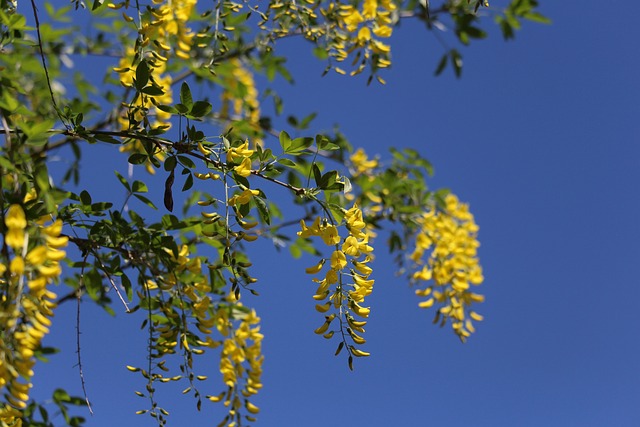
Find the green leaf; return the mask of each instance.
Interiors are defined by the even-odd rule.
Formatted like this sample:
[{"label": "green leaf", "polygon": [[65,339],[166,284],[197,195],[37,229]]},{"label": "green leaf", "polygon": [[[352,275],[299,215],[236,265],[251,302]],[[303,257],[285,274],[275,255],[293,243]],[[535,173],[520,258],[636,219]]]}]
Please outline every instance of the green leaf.
[{"label": "green leaf", "polygon": [[83,278],[83,282],[85,286],[87,293],[92,300],[97,301],[99,300],[102,293],[102,278],[99,272],[94,268],[84,274]]},{"label": "green leaf", "polygon": [[526,14],[525,13],[524,18],[529,20],[535,22],[543,24],[551,24],[551,20],[537,12],[530,12]]},{"label": "green leaf", "polygon": [[137,193],[146,193],[148,192],[148,188],[144,182],[137,180],[133,182],[132,188],[132,192]]},{"label": "green leaf", "polygon": [[283,130],[283,131],[280,132],[279,138],[280,144],[284,152],[287,153],[287,151],[291,145],[291,139],[287,132]]},{"label": "green leaf", "polygon": [[182,190],[183,192],[189,190],[193,185],[194,180],[193,179],[193,175],[190,173],[189,173],[182,188]]},{"label": "green leaf", "polygon": [[71,399],[70,395],[64,390],[62,389],[56,389],[53,394],[53,398],[54,402],[58,403],[65,402],[69,402]]},{"label": "green leaf", "polygon": [[127,181],[119,172],[115,171],[114,172],[118,179],[127,190],[129,192],[131,192],[131,188],[128,182]]},{"label": "green leaf", "polygon": [[285,153],[293,155],[296,155],[300,154],[308,148],[314,143],[314,138],[308,137],[304,137],[302,138],[297,138],[291,141],[289,147],[285,149]]},{"label": "green leaf", "polygon": [[270,225],[271,223],[269,210],[267,205],[263,199],[259,197],[254,197],[253,199],[255,203],[260,216],[262,220],[265,224]]},{"label": "green leaf", "polygon": [[131,164],[142,164],[146,162],[149,158],[149,156],[145,154],[139,153],[134,153],[129,157],[128,162]]},{"label": "green leaf", "polygon": [[160,88],[156,86],[150,85],[152,86],[147,86],[141,89],[140,91],[145,94],[152,96],[160,96],[164,94],[165,92]]},{"label": "green leaf", "polygon": [[282,165],[288,167],[296,167],[296,163],[289,159],[285,158],[280,158],[282,159],[278,159],[277,162]]},{"label": "green leaf", "polygon": [[178,110],[172,106],[168,105],[160,104],[155,107],[162,111],[173,114],[179,114]]},{"label": "green leaf", "polygon": [[205,101],[196,101],[193,105],[189,114],[188,115],[189,118],[201,118],[207,115],[212,109],[212,105]]},{"label": "green leaf", "polygon": [[135,86],[138,91],[142,91],[145,87],[149,81],[150,71],[147,62],[144,60],[137,65],[136,71]]},{"label": "green leaf", "polygon": [[155,210],[157,210],[157,207],[147,198],[139,194],[135,193],[132,195],[147,205]]},{"label": "green leaf", "polygon": [[92,199],[89,193],[85,190],[83,190],[80,194],[80,199],[83,205],[85,205],[90,206],[92,202]]},{"label": "green leaf", "polygon": [[177,159],[175,156],[171,156],[167,158],[166,159],[164,163],[164,169],[167,171],[169,171],[174,170],[177,164]]},{"label": "green leaf", "polygon": [[188,157],[178,155],[180,156],[177,156],[179,162],[185,167],[190,169],[194,169],[195,167],[195,163]]},{"label": "green leaf", "polygon": [[456,77],[460,77],[461,76],[462,68],[463,63],[461,55],[455,48],[450,51],[450,55]]},{"label": "green leaf", "polygon": [[99,8],[99,7],[103,5],[104,1],[105,0],[94,0],[92,8],[92,11],[94,11]]},{"label": "green leaf", "polygon": [[191,109],[193,105],[193,101],[190,89],[187,83],[183,82],[181,86],[180,95],[180,101],[186,108],[187,106],[187,111],[191,110]]},{"label": "green leaf", "polygon": [[[318,187],[325,190],[330,189],[336,189],[338,188],[333,188],[331,187],[335,184],[338,177],[338,172],[334,170],[328,172],[323,175],[322,176],[318,183]],[[341,185],[339,189],[342,189],[342,185]]]},{"label": "green leaf", "polygon": [[129,301],[133,300],[132,299],[132,285],[130,280],[127,275],[123,274],[121,277],[121,282],[126,294]]},{"label": "green leaf", "polygon": [[320,187],[320,183],[322,178],[322,174],[317,164],[314,162],[312,165],[312,171],[314,176],[314,180],[315,180],[317,186]]}]

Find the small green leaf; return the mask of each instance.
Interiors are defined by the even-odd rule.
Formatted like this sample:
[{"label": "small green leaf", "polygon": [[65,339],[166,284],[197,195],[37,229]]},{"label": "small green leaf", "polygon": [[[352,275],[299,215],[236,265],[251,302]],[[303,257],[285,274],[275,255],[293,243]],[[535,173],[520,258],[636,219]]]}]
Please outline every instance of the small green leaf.
[{"label": "small green leaf", "polygon": [[173,114],[179,114],[178,110],[172,106],[168,105],[160,104],[155,107],[162,111]]},{"label": "small green leaf", "polygon": [[170,171],[174,169],[177,164],[177,159],[175,156],[171,156],[167,158],[166,159],[164,163],[164,168],[166,171]]},{"label": "small green leaf", "polygon": [[132,192],[137,193],[146,193],[148,192],[148,188],[144,182],[137,180],[133,182],[132,188]]},{"label": "small green leaf", "polygon": [[190,89],[187,83],[183,82],[181,86],[180,95],[180,101],[186,108],[187,106],[187,112],[191,109],[193,105],[193,101]]},{"label": "small green leaf", "polygon": [[452,49],[450,52],[451,59],[454,69],[455,74],[458,78],[461,76],[463,63],[461,54],[455,49]]},{"label": "small green leaf", "polygon": [[194,180],[193,179],[193,175],[190,173],[189,173],[182,188],[182,190],[183,192],[189,190],[193,185]]},{"label": "small green leaf", "polygon": [[53,394],[53,398],[54,402],[58,403],[63,402],[69,402],[71,398],[67,392],[65,390],[61,389],[56,389]]},{"label": "small green leaf", "polygon": [[189,114],[190,118],[201,118],[207,115],[212,109],[212,105],[205,101],[196,101],[193,105]]},{"label": "small green leaf", "polygon": [[165,92],[160,88],[156,86],[150,85],[152,86],[147,86],[141,89],[140,91],[145,94],[152,96],[160,96],[164,94]]},{"label": "small green leaf", "polygon": [[142,91],[142,90],[147,84],[149,80],[150,71],[147,62],[144,60],[137,65],[136,71],[135,86],[138,91]]},{"label": "small green leaf", "polygon": [[260,197],[254,197],[253,199],[255,203],[258,210],[260,216],[262,220],[265,224],[269,225],[271,224],[270,219],[270,215],[268,207],[264,200]]},{"label": "small green leaf", "polygon": [[283,130],[283,131],[280,132],[279,138],[280,144],[284,152],[287,153],[288,150],[291,145],[291,139],[287,132]]},{"label": "small green leaf", "polygon": [[302,138],[297,138],[290,142],[289,147],[285,151],[285,153],[295,155],[302,153],[314,143],[314,138],[308,137],[304,137]]},{"label": "small green leaf", "polygon": [[157,210],[157,207],[147,198],[139,194],[135,193],[132,195],[147,205],[155,210]]},{"label": "small green leaf", "polygon": [[282,165],[288,167],[292,167],[292,168],[296,167],[296,163],[289,159],[285,158],[280,158],[282,159],[278,159],[277,162]]},{"label": "small green leaf", "polygon": [[188,157],[178,155],[180,156],[177,156],[179,162],[185,167],[190,169],[194,169],[195,167],[195,163]]},{"label": "small green leaf", "polygon": [[149,156],[145,154],[139,153],[134,153],[129,157],[128,162],[131,164],[142,164],[146,162],[149,158]]},{"label": "small green leaf", "polygon": [[90,194],[85,190],[83,190],[80,194],[80,199],[83,205],[91,206],[92,200]]},{"label": "small green leaf", "polygon": [[118,179],[127,190],[129,192],[131,192],[131,188],[128,182],[127,181],[119,172],[115,171],[114,172]]}]

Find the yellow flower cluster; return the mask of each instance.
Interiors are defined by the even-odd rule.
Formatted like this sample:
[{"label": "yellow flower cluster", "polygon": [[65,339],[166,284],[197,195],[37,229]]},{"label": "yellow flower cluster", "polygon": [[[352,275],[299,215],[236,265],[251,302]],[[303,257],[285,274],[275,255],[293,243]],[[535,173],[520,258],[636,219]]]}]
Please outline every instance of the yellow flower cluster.
[{"label": "yellow flower cluster", "polygon": [[0,419],[10,425],[21,425],[11,423],[11,417],[15,417],[17,412],[25,408],[28,400],[35,361],[35,353],[40,346],[41,340],[49,331],[56,295],[46,288],[60,276],[61,270],[59,263],[67,255],[60,249],[68,244],[68,238],[59,236],[62,230],[62,222],[58,220],[45,226],[46,218],[40,220],[30,226],[23,209],[19,204],[10,205],[5,215],[6,231],[4,237],[5,244],[13,250],[13,258],[7,264],[0,263],[0,389],[5,391],[6,404],[0,410]]},{"label": "yellow flower cluster", "polygon": [[223,377],[223,381],[227,386],[227,390],[216,396],[208,396],[209,400],[216,402],[223,401],[225,406],[229,407],[229,413],[220,425],[226,425],[232,427],[241,424],[240,412],[243,406],[250,415],[244,415],[248,421],[255,421],[254,415],[259,412],[259,408],[250,402],[249,398],[257,393],[262,387],[261,377],[262,373],[262,365],[264,358],[261,347],[263,336],[258,325],[260,320],[253,309],[242,314],[238,327],[234,329],[232,320],[230,318],[230,311],[242,307],[241,303],[235,301],[235,306],[222,307],[217,311],[222,315],[218,316],[218,329],[225,338],[222,344],[220,363],[220,371]]},{"label": "yellow flower cluster", "polygon": [[219,75],[224,80],[221,85],[224,89],[221,95],[222,106],[220,112],[221,116],[226,119],[243,120],[247,120],[254,131],[258,131],[261,112],[258,97],[258,91],[256,87],[253,75],[242,63],[239,59],[234,58],[221,67],[231,67],[226,74],[224,69],[220,69]]},{"label": "yellow flower cluster", "polygon": [[[387,68],[391,63],[389,59],[390,47],[378,39],[389,38],[392,33],[392,14],[398,7],[390,0],[364,0],[361,11],[353,5],[340,5],[339,14],[340,20],[339,25],[351,33],[357,33],[352,41],[356,47],[364,48],[364,59],[370,58],[372,54],[376,54],[375,68]],[[337,47],[339,61],[347,58],[351,50],[348,46]],[[357,74],[363,70],[364,64],[358,69],[350,74]]]},{"label": "yellow flower cluster", "polygon": [[[197,0],[152,0],[152,4],[161,6],[147,8],[148,14],[138,28],[138,33],[143,36],[142,45],[147,46],[151,41],[154,48],[152,55],[161,62],[166,62],[174,44],[173,52],[178,58],[188,59],[192,44],[193,34],[186,25],[197,3]],[[111,9],[128,8],[130,4],[129,0],[121,2],[108,4]],[[132,23],[135,19],[123,13],[124,20]]]},{"label": "yellow flower cluster", "polygon": [[234,172],[243,177],[248,177],[251,173],[251,157],[255,151],[249,148],[249,144],[247,140],[239,146],[230,148],[227,153],[227,163],[236,165],[233,168]]},{"label": "yellow flower cluster", "polygon": [[[423,214],[419,219],[420,230],[416,236],[416,247],[410,257],[416,264],[424,266],[412,274],[413,282],[425,282],[433,279],[434,284],[422,289],[416,290],[416,294],[427,299],[419,303],[419,307],[428,308],[437,303],[442,304],[436,314],[436,321],[440,320],[444,324],[449,318],[455,332],[463,342],[475,331],[472,320],[478,321],[482,320],[482,316],[469,309],[472,304],[484,301],[484,297],[471,291],[471,286],[480,285],[484,280],[477,256],[478,241],[477,234],[479,227],[475,224],[473,216],[468,209],[468,205],[461,203],[455,195],[450,194],[445,198],[446,206],[445,212],[432,210]],[[429,249],[431,253],[425,264],[423,256]]]},{"label": "yellow flower cluster", "polygon": [[355,177],[364,174],[370,174],[372,170],[378,167],[378,159],[369,159],[364,149],[360,148],[350,156],[350,160],[354,169],[353,176]]},{"label": "yellow flower cluster", "polygon": [[[173,52],[177,58],[188,59],[191,48],[193,35],[186,26],[188,20],[198,0],[153,0],[154,4],[162,6],[147,8],[137,29],[143,40],[139,44],[139,51],[129,46],[114,71],[118,72],[121,84],[127,88],[133,88],[136,70],[133,66],[142,57],[149,69],[149,79],[155,87],[161,90],[162,94],[151,94],[137,93],[125,112],[118,117],[118,122],[122,129],[127,130],[139,127],[139,125],[169,128],[170,114],[154,107],[156,104],[172,104],[172,77],[165,74],[166,64]],[[143,153],[146,151],[138,140],[131,140],[121,147],[121,151],[132,153]],[[130,6],[128,1],[108,5],[114,9]],[[153,123],[149,123],[148,116],[149,109],[153,111],[157,120]],[[149,174],[155,171],[151,162],[147,162],[146,167]],[[158,152],[154,155],[159,161],[164,161],[164,153]],[[133,22],[133,18],[123,14],[126,21]]]},{"label": "yellow flower cluster", "polygon": [[[363,333],[366,324],[364,320],[359,321],[354,318],[352,313],[361,318],[368,318],[371,309],[361,305],[372,292],[374,280],[368,278],[373,270],[367,265],[371,260],[373,249],[369,244],[369,235],[366,230],[366,224],[363,219],[361,210],[355,205],[350,209],[345,211],[344,220],[349,236],[342,240],[335,225],[322,220],[318,217],[311,226],[307,226],[304,220],[300,221],[302,230],[298,232],[299,236],[305,238],[316,236],[320,237],[326,245],[336,247],[329,260],[321,259],[319,263],[306,269],[306,274],[319,274],[328,260],[330,267],[322,280],[312,279],[319,285],[313,297],[317,301],[316,310],[322,313],[328,312],[332,306],[344,315],[345,326],[341,317],[340,322],[355,344],[364,344],[365,340],[357,332]],[[333,313],[325,316],[325,322],[313,332],[322,335],[326,338],[331,338],[336,331],[328,329],[337,315]],[[349,353],[355,356],[366,356],[370,354],[349,345]],[[353,266],[347,274],[348,257]],[[347,284],[347,276],[353,283]]]}]

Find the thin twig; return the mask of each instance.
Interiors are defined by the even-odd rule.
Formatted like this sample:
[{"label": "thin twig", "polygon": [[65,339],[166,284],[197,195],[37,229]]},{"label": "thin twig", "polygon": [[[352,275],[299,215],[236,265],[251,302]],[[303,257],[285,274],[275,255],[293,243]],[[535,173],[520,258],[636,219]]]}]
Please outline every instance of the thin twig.
[{"label": "thin twig", "polygon": [[[77,365],[79,369],[79,374],[81,382],[82,391],[90,414],[92,415],[94,414],[86,391],[85,381],[84,377],[81,357],[80,336],[81,335],[80,328],[80,311],[81,299],[82,291],[80,286],[75,292],[77,301],[76,321],[76,325]],[[81,274],[81,281],[83,280],[84,272],[84,266],[86,263],[86,255],[85,258]]]},{"label": "thin twig", "polygon": [[63,124],[68,130],[70,127],[66,121],[62,116],[55,100],[55,99],[46,63],[40,30],[40,24],[37,12],[37,8],[35,4],[34,0],[31,0],[32,7],[35,21],[36,25],[36,29],[38,40],[38,44],[41,58],[49,91],[53,106],[59,118]]},{"label": "thin twig", "polygon": [[131,311],[127,303],[123,297],[120,291],[109,273],[96,252],[92,250],[93,253],[96,259],[100,264],[100,266],[105,274],[111,285],[113,289],[114,289],[120,300],[124,306],[127,313],[130,313]]}]

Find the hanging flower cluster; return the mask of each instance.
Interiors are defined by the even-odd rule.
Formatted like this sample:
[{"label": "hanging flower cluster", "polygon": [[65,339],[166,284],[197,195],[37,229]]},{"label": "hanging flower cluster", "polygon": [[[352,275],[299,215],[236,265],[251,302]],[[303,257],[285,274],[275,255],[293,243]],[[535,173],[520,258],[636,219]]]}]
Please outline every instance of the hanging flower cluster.
[{"label": "hanging flower cluster", "polygon": [[[233,121],[244,121],[248,122],[248,129],[258,138],[256,134],[260,132],[260,122],[261,112],[258,92],[252,72],[238,59],[234,58],[226,63],[219,66],[216,72],[222,81],[220,86],[224,89],[221,94],[221,107],[220,114],[223,119]],[[239,126],[235,122],[233,126]],[[256,139],[256,142],[261,142]]]},{"label": "hanging flower cluster", "polygon": [[362,5],[362,9],[358,10],[354,5],[340,5],[338,13],[340,27],[355,35],[341,46],[336,46],[336,59],[343,62],[353,50],[362,49],[363,60],[358,68],[350,73],[356,75],[363,71],[367,61],[371,58],[374,68],[385,68],[391,65],[390,56],[390,46],[379,40],[390,37],[392,33],[392,15],[398,7],[390,0],[365,0]]},{"label": "hanging flower cluster", "polygon": [[9,425],[13,425],[11,418],[18,416],[20,410],[24,409],[28,400],[36,355],[43,337],[49,332],[56,294],[47,288],[57,280],[61,273],[60,261],[66,256],[65,251],[60,250],[68,244],[68,238],[59,236],[62,230],[62,223],[59,219],[45,226],[47,217],[30,224],[21,205],[13,203],[4,215],[5,226],[4,243],[12,253],[11,259],[6,263],[0,261],[0,391],[5,391],[6,404],[0,408],[0,419]]},{"label": "hanging flower cluster", "polygon": [[[239,301],[233,305],[221,306],[217,311],[217,326],[218,330],[224,338],[222,345],[220,361],[220,371],[227,389],[216,396],[207,396],[210,401],[217,402],[222,401],[229,409],[228,414],[219,425],[233,426],[242,425],[241,414],[243,407],[249,413],[243,417],[250,422],[256,421],[254,415],[259,412],[259,408],[248,400],[257,393],[262,386],[261,380],[263,357],[261,347],[263,336],[258,325],[260,321],[254,310],[246,310]],[[242,314],[234,316],[236,318],[241,317],[239,321],[233,322],[230,316],[231,310],[241,310]],[[234,328],[234,323],[238,324]]]},{"label": "hanging flower cluster", "polygon": [[353,170],[353,178],[363,174],[367,175],[371,173],[374,169],[378,167],[378,159],[369,159],[364,149],[360,148],[350,156],[350,160],[352,165]]},{"label": "hanging flower cluster", "polygon": [[[127,48],[114,71],[119,74],[120,83],[127,88],[136,90],[134,97],[117,119],[120,126],[124,131],[146,127],[169,129],[171,114],[154,106],[162,104],[169,105],[173,101],[171,85],[173,81],[170,75],[166,74],[167,63],[172,54],[181,59],[188,59],[191,48],[193,35],[186,26],[188,20],[197,2],[196,0],[176,0],[172,1],[154,0],[153,3],[162,6],[147,8],[145,13],[140,14],[141,20],[137,29],[139,35],[135,48],[131,46]],[[119,149],[123,152],[136,153],[146,153],[145,149],[139,140],[129,140]],[[128,1],[108,5],[113,9],[126,8],[130,5]],[[155,151],[154,155],[158,161],[164,161],[164,153],[157,147],[153,147]],[[146,161],[147,172],[155,173],[152,162]],[[148,84],[135,80],[143,75],[148,76]],[[124,19],[134,23],[134,19],[123,12]],[[156,117],[154,122],[149,121],[150,111]],[[140,72],[139,67],[144,67],[146,71]]]},{"label": "hanging flower cluster", "polygon": [[[149,350],[158,372],[147,372],[140,368],[128,366],[129,371],[140,372],[148,380],[147,395],[137,391],[140,396],[148,396],[153,400],[152,381],[169,382],[187,378],[191,384],[185,392],[192,391],[200,404],[200,393],[194,383],[194,379],[205,380],[207,376],[193,374],[193,355],[201,355],[208,349],[221,348],[219,371],[228,389],[216,396],[205,396],[213,402],[223,401],[229,408],[228,414],[220,425],[241,425],[240,420],[242,416],[249,421],[254,421],[259,409],[248,400],[262,388],[261,378],[263,357],[261,350],[262,336],[259,325],[260,320],[254,311],[246,308],[239,302],[233,292],[217,301],[212,300],[212,295],[219,295],[219,290],[207,277],[218,277],[219,266],[207,266],[214,274],[210,276],[202,274],[203,260],[200,256],[191,256],[188,245],[181,245],[176,252],[166,248],[167,254],[173,264],[171,271],[157,276],[154,280],[147,280],[138,295],[142,301],[155,301],[150,304],[142,303],[153,311],[150,346]],[[165,376],[164,356],[181,351],[185,361],[180,367],[181,375]],[[251,263],[237,261],[232,273],[248,282],[256,281],[248,276],[246,269]],[[162,410],[152,404],[155,417],[162,418]],[[185,313],[189,313],[194,322],[184,322]],[[220,338],[212,336],[215,331]],[[143,409],[140,414],[149,412]],[[246,415],[242,414],[244,408]]]},{"label": "hanging flower cluster", "polygon": [[[355,316],[362,319],[368,318],[371,309],[362,305],[373,289],[374,280],[369,278],[373,270],[368,265],[373,249],[369,244],[369,235],[360,209],[355,204],[351,209],[344,211],[344,220],[348,235],[342,240],[335,225],[318,217],[310,227],[302,219],[301,224],[302,231],[297,232],[299,236],[305,238],[316,236],[320,237],[326,245],[336,247],[329,259],[321,259],[316,265],[306,269],[307,274],[319,274],[328,260],[329,267],[323,279],[312,279],[319,285],[313,297],[317,301],[316,310],[322,313],[327,313],[333,308],[335,312],[325,315],[325,322],[313,332],[330,339],[337,330],[329,330],[334,319],[339,318],[340,326],[338,330],[343,338],[338,351],[342,349],[348,335],[355,345],[365,344],[365,339],[357,333],[364,333],[365,320],[356,320]],[[347,344],[350,356],[369,356],[368,352],[362,351],[351,344]],[[353,267],[347,270],[349,260]]]},{"label": "hanging flower cluster", "polygon": [[[476,250],[480,246],[477,237],[478,228],[466,204],[460,203],[456,195],[450,194],[445,198],[446,206],[445,211],[432,210],[425,213],[418,219],[420,230],[416,236],[416,247],[410,257],[418,266],[411,279],[417,284],[433,280],[433,284],[421,289],[416,290],[416,294],[427,299],[419,303],[419,307],[430,308],[436,303],[440,305],[435,320],[443,325],[450,319],[455,332],[463,342],[475,331],[472,320],[481,321],[483,317],[470,309],[472,304],[482,302],[484,297],[471,291],[472,287],[479,285],[484,281]],[[425,262],[425,251],[430,251],[430,255]]]}]

